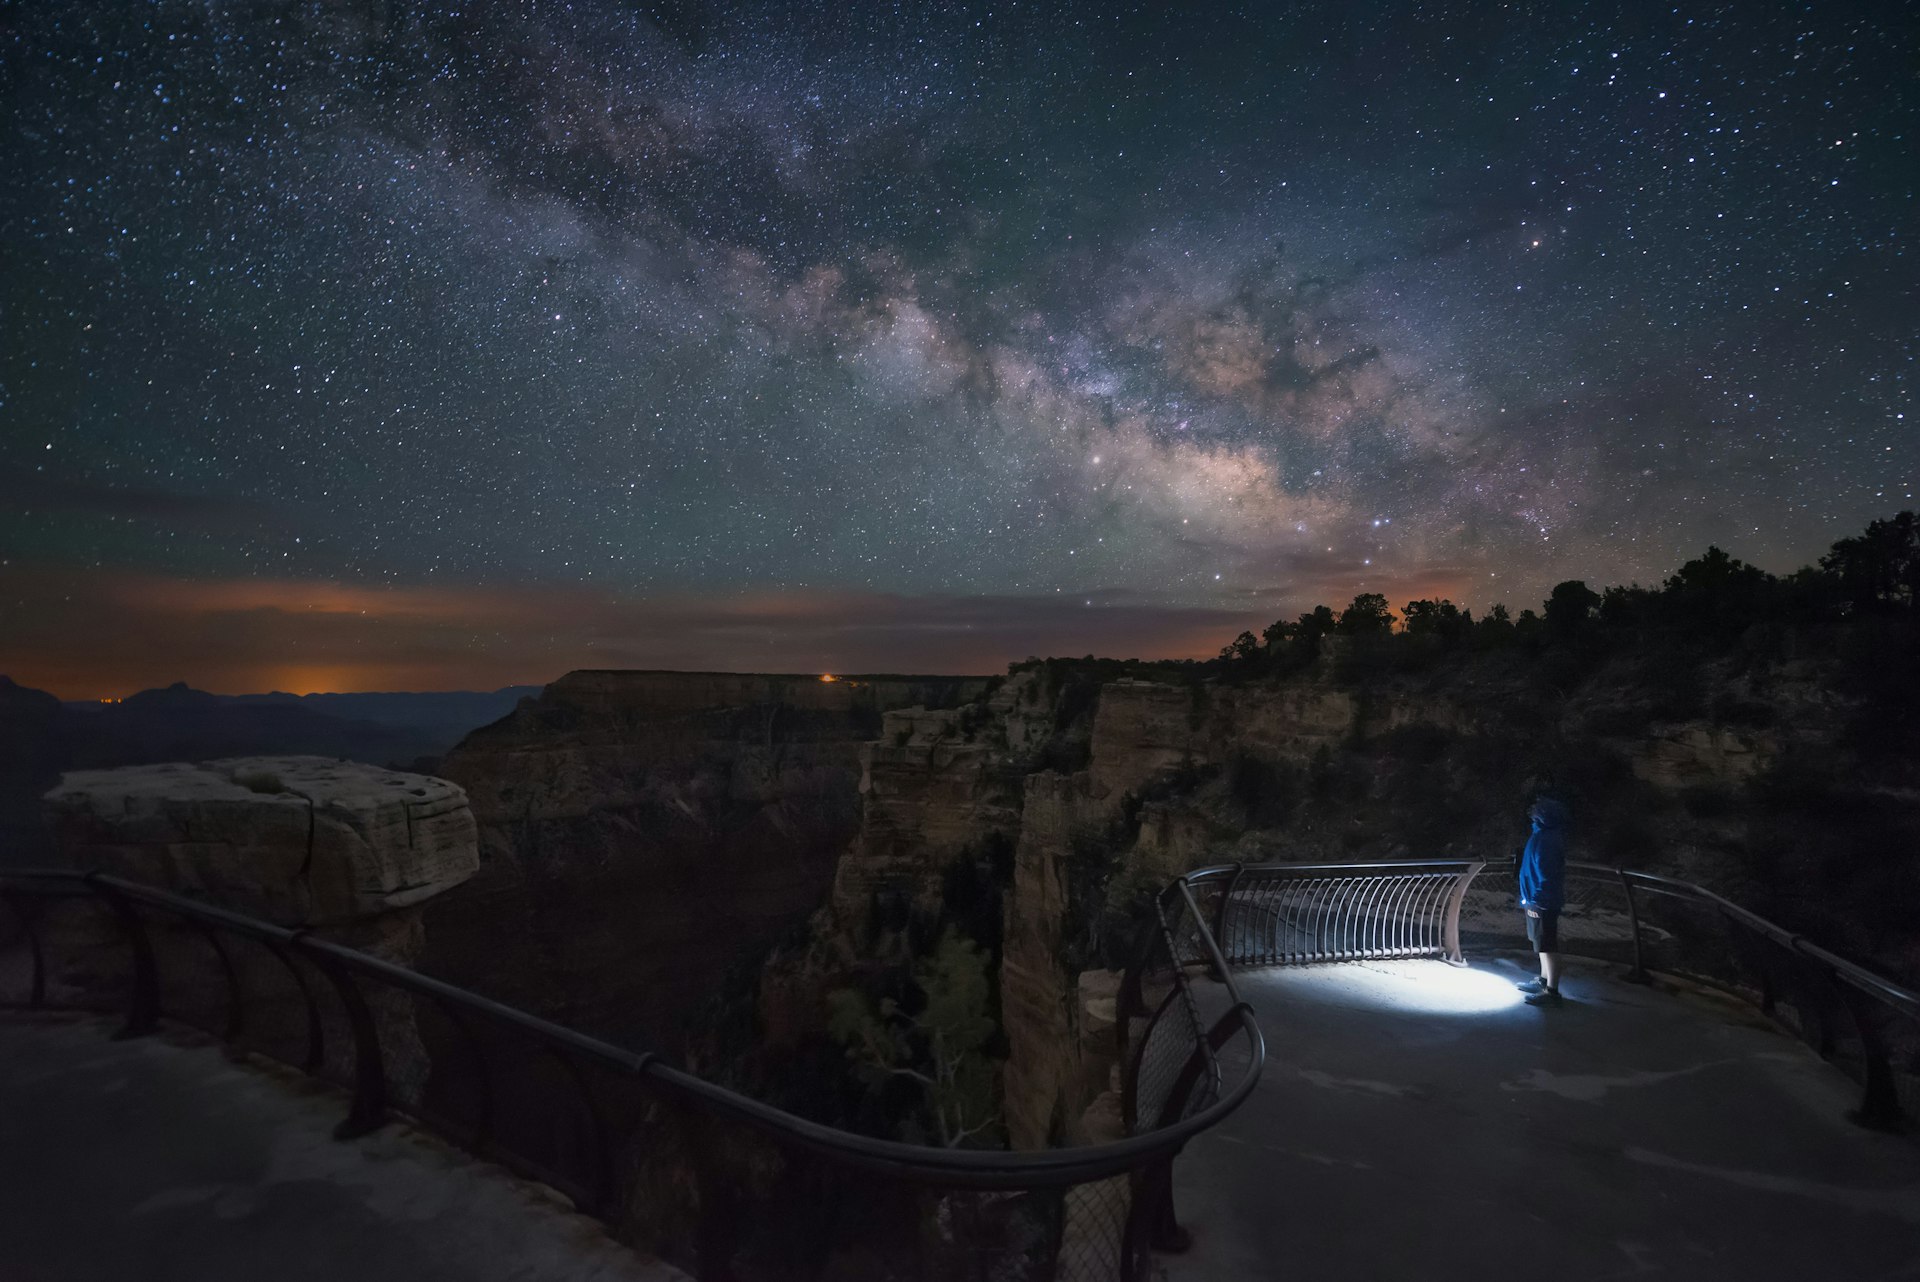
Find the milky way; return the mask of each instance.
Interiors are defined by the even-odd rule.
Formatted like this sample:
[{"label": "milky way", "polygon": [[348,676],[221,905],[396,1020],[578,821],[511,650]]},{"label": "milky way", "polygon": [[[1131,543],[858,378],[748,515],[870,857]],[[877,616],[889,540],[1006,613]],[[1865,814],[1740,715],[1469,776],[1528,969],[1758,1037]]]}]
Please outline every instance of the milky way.
[{"label": "milky way", "polygon": [[[703,641],[717,667],[876,660],[997,666],[992,639],[1083,651],[1117,633],[1143,654],[1366,590],[1531,605],[1559,578],[1654,581],[1712,542],[1778,571],[1911,501],[1920,454],[1906,421],[1916,344],[1914,23],[1847,5],[1613,8],[1340,4],[1121,17],[1061,5],[789,8],[513,3],[454,12],[402,4],[112,4],[16,5],[0,22],[6,136],[0,147],[0,606],[0,666],[83,687],[135,644],[88,641],[91,669],[51,660],[133,585],[260,586],[227,607],[276,646],[313,591],[393,589],[367,616],[449,614],[438,640],[343,630],[325,660],[341,672],[401,644],[422,669],[496,650],[522,663],[689,661],[635,621],[752,600],[753,649]],[[593,635],[531,642],[550,594],[598,602]],[[930,640],[978,630],[964,654]]]}]

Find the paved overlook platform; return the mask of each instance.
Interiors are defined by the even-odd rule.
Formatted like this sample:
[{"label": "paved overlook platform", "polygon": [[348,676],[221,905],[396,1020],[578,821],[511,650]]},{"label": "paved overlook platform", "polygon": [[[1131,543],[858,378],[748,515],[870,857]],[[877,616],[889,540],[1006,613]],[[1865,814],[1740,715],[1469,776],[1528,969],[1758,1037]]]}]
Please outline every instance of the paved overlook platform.
[{"label": "paved overlook platform", "polygon": [[[1235,978],[1258,1012],[1270,1053],[1259,1088],[1222,1126],[1195,1138],[1175,1165],[1176,1201],[1196,1243],[1189,1253],[1159,1257],[1170,1282],[1306,1279],[1725,1279],[1920,1279],[1920,1142],[1851,1125],[1855,1085],[1746,1007],[1706,992],[1626,985],[1598,964],[1573,960],[1562,1009],[1526,1008],[1511,985],[1526,972],[1502,960],[1458,970],[1433,960],[1241,971]],[[228,1063],[210,1040],[178,1033],[115,1043],[113,1019],[0,1016],[0,1282],[125,1280],[434,1282],[566,1279],[584,1282],[686,1282],[682,1273],[632,1254],[531,1186],[397,1124],[350,1143],[330,1138],[345,1109],[340,1095],[297,1074]]]},{"label": "paved overlook platform", "polygon": [[1485,961],[1459,971],[1438,961],[1375,962],[1239,972],[1235,981],[1257,1012],[1269,1053],[1264,1075],[1252,1098],[1221,1126],[1194,1139],[1175,1166],[1175,1202],[1196,1243],[1188,1254],[1161,1257],[1171,1282],[1283,1278],[1416,1279],[1817,1279],[1920,1278],[1920,1142],[1862,1129],[1845,1120],[1859,1093],[1852,1082],[1753,1011],[1726,998],[1661,982],[1655,989],[1620,982],[1610,968],[1572,958],[1562,1008],[1528,1008],[1512,985],[1530,973],[1512,961]]},{"label": "paved overlook platform", "polygon": [[117,1020],[10,1014],[0,1017],[0,1282],[548,1282],[690,1282],[680,1271],[634,1254],[529,1184],[397,1123],[350,1143],[331,1138],[345,1107],[341,1095],[298,1074],[229,1063],[211,1040],[173,1030],[140,1040],[112,1041]]}]

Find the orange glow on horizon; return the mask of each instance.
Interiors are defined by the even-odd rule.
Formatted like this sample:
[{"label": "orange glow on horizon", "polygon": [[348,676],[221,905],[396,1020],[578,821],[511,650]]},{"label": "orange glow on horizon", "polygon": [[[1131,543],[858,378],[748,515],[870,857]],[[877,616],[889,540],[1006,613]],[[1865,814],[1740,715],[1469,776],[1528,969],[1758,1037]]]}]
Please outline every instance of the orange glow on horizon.
[{"label": "orange glow on horizon", "polygon": [[[1212,658],[1243,629],[1255,632],[1319,599],[1340,610],[1356,585],[1317,581],[1252,592],[1214,606],[1180,606],[1122,594],[1092,610],[1021,597],[965,597],[794,591],[704,596],[686,591],[634,597],[564,583],[468,588],[412,585],[369,587],[284,580],[215,581],[17,565],[0,575],[22,607],[9,612],[0,633],[0,674],[67,699],[111,699],[178,681],[216,693],[484,690],[544,683],[576,669],[813,673],[821,683],[846,683],[845,672],[897,671],[989,676],[1031,656],[1097,654],[1142,660]],[[1397,616],[1408,599],[1459,597],[1468,577],[1454,566],[1358,584],[1384,593]]]},{"label": "orange glow on horizon", "polygon": [[281,669],[272,679],[271,690],[298,695],[351,692],[369,688],[364,684],[378,669],[341,666],[322,667],[296,667]]}]

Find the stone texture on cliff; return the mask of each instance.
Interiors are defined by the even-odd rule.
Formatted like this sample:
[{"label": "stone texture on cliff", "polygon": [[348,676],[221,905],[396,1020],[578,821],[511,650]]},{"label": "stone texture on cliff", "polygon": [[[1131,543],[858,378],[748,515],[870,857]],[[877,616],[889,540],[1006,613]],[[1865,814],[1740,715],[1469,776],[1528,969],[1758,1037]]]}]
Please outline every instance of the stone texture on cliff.
[{"label": "stone texture on cliff", "polygon": [[878,740],[861,748],[861,824],[856,838],[836,868],[832,908],[843,929],[855,929],[875,896],[895,896],[924,911],[937,911],[942,872],[957,859],[998,836],[1009,841],[1018,828],[1024,758],[1006,744],[1004,734],[980,735],[965,723],[973,710],[909,709],[886,713]]},{"label": "stone texture on cliff", "polygon": [[[1151,890],[1193,867],[1222,858],[1224,849],[1245,835],[1212,815],[1150,801],[1138,806],[1131,831],[1117,831],[1129,793],[1138,796],[1175,772],[1217,765],[1236,751],[1304,765],[1316,750],[1350,733],[1355,709],[1350,694],[1315,683],[1281,687],[1228,688],[1119,681],[1102,687],[1093,721],[1087,769],[1071,775],[1039,774],[1027,780],[1007,916],[1002,982],[1003,1021],[1011,1052],[1005,1073],[1005,1106],[1010,1136],[1015,1147],[1042,1147],[1055,1137],[1089,1143],[1113,1064],[1111,1043],[1087,1002],[1075,999],[1077,977],[1069,973],[1062,943],[1071,913],[1097,913]],[[1123,840],[1097,904],[1069,904],[1069,864],[1082,849]],[[1260,858],[1265,851],[1241,849],[1233,857]]]},{"label": "stone texture on cliff", "polygon": [[1634,773],[1643,780],[1671,790],[1704,785],[1728,786],[1745,783],[1766,767],[1778,752],[1777,736],[1768,733],[1735,731],[1700,721],[1657,728],[1652,736],[1635,745],[1630,760]]},{"label": "stone texture on cliff", "polygon": [[471,883],[430,907],[428,967],[494,996],[603,1034],[678,1052],[690,1020],[718,995],[735,967],[758,964],[772,945],[827,902],[838,857],[860,829],[861,744],[879,737],[886,712],[913,705],[953,705],[977,698],[989,684],[980,678],[839,678],[703,673],[584,671],[566,675],[501,721],[473,733],[443,762],[442,771],[467,789],[479,824],[481,870]]},{"label": "stone texture on cliff", "polygon": [[1004,1105],[1010,1142],[1014,1148],[1042,1148],[1059,1139],[1077,1142],[1076,1120],[1105,1083],[1106,1063],[1084,1064],[1072,995],[1074,990],[1063,956],[1063,938],[1068,912],[1068,862],[1076,839],[1101,830],[1118,811],[1119,796],[1094,783],[1088,771],[1072,775],[1038,774],[1028,779],[1012,887],[1006,903],[1006,930],[1001,975],[1002,1019],[1010,1050],[1004,1077]]},{"label": "stone texture on cliff", "polygon": [[[278,755],[70,772],[44,800],[53,841],[67,863],[180,893],[316,935],[402,965],[414,965],[422,946],[421,904],[467,880],[478,866],[474,820],[462,790],[446,780],[329,758]],[[225,933],[218,954],[197,927],[159,912],[147,919],[163,1013],[215,1030],[237,1015],[250,1045],[288,1062],[304,1062],[308,1052],[308,997],[324,983],[309,971],[302,988],[275,954],[242,936]],[[48,947],[62,981],[80,1001],[119,1004],[127,990],[130,953],[114,917],[78,902],[48,922]],[[403,991],[382,985],[360,987],[376,1026],[391,1100],[406,1108],[417,1102],[430,1071],[414,1005]],[[323,1026],[320,1072],[338,1082],[352,1080],[354,1040],[339,1004],[323,999],[313,1007]]]},{"label": "stone texture on cliff", "polygon": [[385,913],[423,901],[469,878],[478,866],[474,820],[462,789],[442,779],[317,757],[257,757],[71,772],[44,799],[55,843],[68,863],[207,898],[290,926],[336,923]]},{"label": "stone texture on cliff", "polygon": [[1162,772],[1185,765],[1212,765],[1232,751],[1250,752],[1276,760],[1305,761],[1322,745],[1333,743],[1351,731],[1355,711],[1352,693],[1318,684],[1243,687],[1181,686],[1122,680],[1103,687],[1094,723],[1090,769],[1094,783],[1117,793],[1135,789]]}]

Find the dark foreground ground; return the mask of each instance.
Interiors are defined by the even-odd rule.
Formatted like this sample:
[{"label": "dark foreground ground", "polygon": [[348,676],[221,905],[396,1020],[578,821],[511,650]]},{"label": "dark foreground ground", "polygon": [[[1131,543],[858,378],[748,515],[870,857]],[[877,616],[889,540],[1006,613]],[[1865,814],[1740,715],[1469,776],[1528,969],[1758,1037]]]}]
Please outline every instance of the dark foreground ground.
[{"label": "dark foreground ground", "polygon": [[1460,970],[1421,960],[1251,972],[1236,977],[1267,1038],[1269,1066],[1252,1099],[1221,1127],[1195,1139],[1175,1166],[1178,1210],[1197,1242],[1187,1255],[1163,1257],[1171,1282],[1240,1278],[1458,1279],[1864,1279],[1920,1278],[1920,1143],[1852,1126],[1853,1083],[1744,1007],[1703,993],[1623,984],[1597,965],[1577,964],[1566,984],[1569,1005],[1545,1011],[1524,1006],[1511,984],[1527,972],[1500,960]]},{"label": "dark foreground ground", "polygon": [[633,1254],[607,1238],[593,1221],[565,1210],[532,1186],[397,1124],[352,1143],[336,1142],[329,1132],[345,1111],[342,1097],[293,1075],[231,1064],[206,1041],[162,1036],[115,1043],[108,1020],[0,1016],[0,1282],[504,1282],[686,1282],[685,1274]]},{"label": "dark foreground ground", "polygon": [[[1572,972],[1567,1007],[1543,1012],[1520,1004],[1510,962],[1456,970],[1433,961],[1249,972],[1238,978],[1268,1037],[1269,1069],[1251,1100],[1221,1128],[1196,1138],[1176,1164],[1176,1196],[1195,1249],[1161,1259],[1172,1282],[1283,1278],[1814,1279],[1920,1278],[1920,1144],[1847,1123],[1853,1084],[1741,1006],[1702,993],[1624,985],[1593,965]],[[166,1036],[113,1043],[110,1021],[7,1015],[0,1027],[0,1282],[126,1280],[427,1282],[559,1278],[589,1282],[686,1282],[681,1273],[631,1254],[530,1186],[398,1125],[350,1144],[330,1138],[344,1102],[296,1075],[228,1063],[207,1041]]]}]

